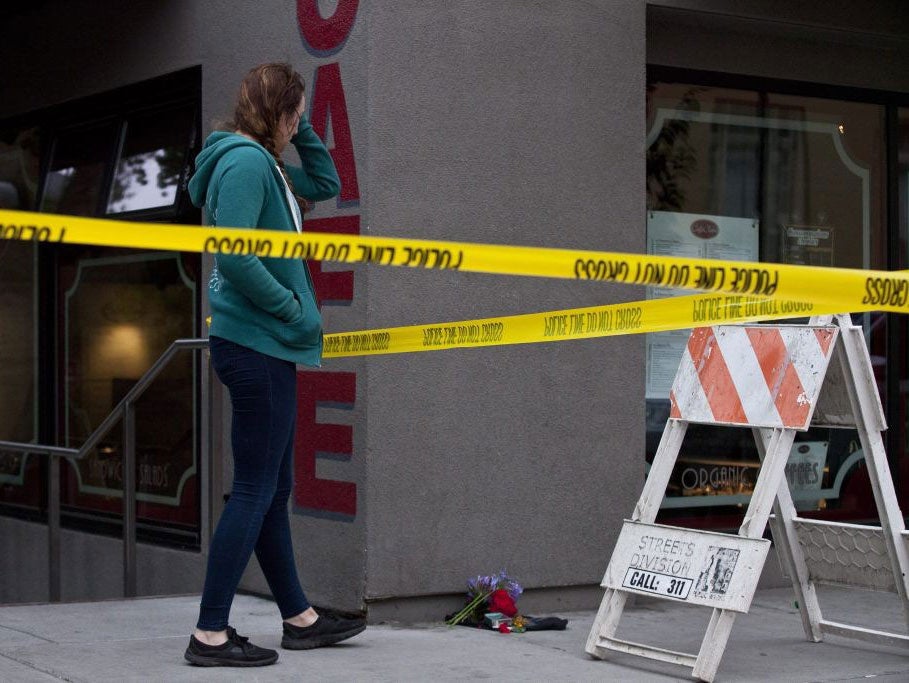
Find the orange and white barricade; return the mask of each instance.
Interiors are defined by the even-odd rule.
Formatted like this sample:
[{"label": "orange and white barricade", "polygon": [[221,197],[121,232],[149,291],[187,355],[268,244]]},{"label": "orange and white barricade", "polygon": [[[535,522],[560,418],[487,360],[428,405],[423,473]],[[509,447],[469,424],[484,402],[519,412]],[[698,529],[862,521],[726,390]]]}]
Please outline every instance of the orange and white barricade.
[{"label": "orange and white barricade", "polygon": [[[846,316],[813,318],[809,325],[733,325],[693,329],[672,386],[670,415],[648,476],[631,518],[625,521],[601,584],[606,591],[585,648],[594,658],[607,658],[611,650],[692,667],[693,677],[713,681],[737,613],[747,613],[771,544],[762,536],[770,521],[781,562],[792,580],[808,640],[821,641],[825,632],[879,642],[909,644],[909,637],[823,620],[814,582],[894,591],[900,598],[909,622],[909,562],[902,514],[897,503],[882,438],[886,425],[862,331]],[[752,428],[762,465],[745,516],[736,535],[654,524],[689,423]],[[798,518],[784,472],[796,434],[813,426],[857,428],[881,520],[880,528]],[[638,594],[713,608],[713,612],[698,654],[693,655],[615,637],[628,595]],[[863,559],[869,545],[878,549],[874,557]],[[824,545],[836,546],[838,552],[824,552]]]}]

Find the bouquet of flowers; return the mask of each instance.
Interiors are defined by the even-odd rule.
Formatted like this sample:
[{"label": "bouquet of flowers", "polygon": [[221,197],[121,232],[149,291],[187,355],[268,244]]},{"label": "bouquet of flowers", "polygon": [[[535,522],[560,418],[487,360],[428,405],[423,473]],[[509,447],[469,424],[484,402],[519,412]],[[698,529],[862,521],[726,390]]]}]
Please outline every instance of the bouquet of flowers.
[{"label": "bouquet of flowers", "polygon": [[[504,569],[497,574],[485,575],[479,575],[467,581],[467,588],[468,602],[462,609],[445,622],[449,625],[454,625],[466,622],[482,625],[485,612],[497,612],[509,618],[519,618],[515,601],[524,590],[516,580],[509,577]],[[503,624],[498,630],[508,633],[508,627]]]}]

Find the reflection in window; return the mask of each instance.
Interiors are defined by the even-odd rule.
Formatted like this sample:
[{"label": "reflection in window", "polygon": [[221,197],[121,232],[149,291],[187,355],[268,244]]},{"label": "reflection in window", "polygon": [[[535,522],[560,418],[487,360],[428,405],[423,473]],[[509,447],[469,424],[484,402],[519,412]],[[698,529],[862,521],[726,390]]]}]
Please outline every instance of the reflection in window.
[{"label": "reflection in window", "polygon": [[[857,268],[887,268],[885,184],[884,107],[877,104],[767,92],[655,81],[648,87],[648,145],[647,160],[648,246],[652,253],[713,258]],[[738,525],[759,473],[759,459],[749,430],[696,425],[689,427],[663,501],[661,520],[731,529]],[[798,436],[785,472],[797,508],[803,515],[855,521],[874,519],[877,513],[862,461],[861,443],[855,430],[814,427]],[[647,459],[652,461],[669,414],[668,390],[687,343],[686,332],[647,335]],[[884,398],[887,367],[885,316],[863,318],[878,387]]]},{"label": "reflection in window", "polygon": [[62,131],[56,139],[50,169],[48,173],[41,203],[41,211],[73,215],[88,216],[96,214],[104,180],[105,170],[110,160],[115,139],[116,127],[113,123],[100,126]]},{"label": "reflection in window", "polygon": [[[66,370],[64,404],[66,445],[79,448],[174,339],[185,337],[192,330],[194,289],[179,256],[148,252],[130,255],[118,253],[100,258],[79,258],[73,281],[65,294],[64,366]],[[137,403],[135,441],[137,464],[138,515],[143,519],[154,517],[159,521],[183,520],[197,513],[183,503],[196,469],[194,406],[194,367],[192,354],[182,354],[173,359],[149,387]],[[65,477],[63,500],[84,510],[119,511],[118,497],[122,488],[122,432],[115,428],[89,456],[72,464]],[[160,506],[154,513],[145,504]]]},{"label": "reflection in window", "polygon": [[[0,367],[0,440],[29,442],[36,439],[37,407],[36,292],[36,244],[0,240]],[[0,209],[34,210],[38,183],[40,152],[40,136],[38,127],[0,129]],[[40,457],[0,451],[0,505],[23,505],[36,508],[40,505]]]},{"label": "reflection in window", "polygon": [[[37,322],[36,262],[37,246],[32,243],[0,240],[0,360],[0,440],[34,442],[37,436],[37,373],[38,363],[36,342]],[[0,505],[14,505],[38,508],[41,502],[40,489],[40,456],[0,451]]]},{"label": "reflection in window", "polygon": [[760,220],[760,261],[862,268],[886,266],[883,187],[884,163],[883,107],[874,104],[754,91],[653,82],[648,93],[647,201],[649,209]]},{"label": "reflection in window", "polygon": [[34,210],[38,183],[40,154],[40,135],[37,126],[20,129],[16,128],[9,130],[0,131],[0,208],[26,210]]},{"label": "reflection in window", "polygon": [[187,150],[192,138],[194,112],[193,108],[185,107],[164,112],[159,111],[131,117],[126,124],[126,134],[122,151],[117,164],[107,207],[107,213],[119,213],[174,205],[187,157]]},{"label": "reflection in window", "polygon": [[[898,325],[892,348],[888,349],[891,358],[896,357],[897,361],[889,360],[891,364],[898,366],[900,370],[893,397],[899,407],[899,415],[903,418],[890,421],[890,434],[898,433],[900,471],[905,472],[906,464],[909,460],[909,421],[906,417],[909,413],[909,365],[906,361],[909,356],[909,315],[894,315],[890,320]],[[898,237],[898,248],[894,249],[892,269],[906,269],[909,265],[909,183],[909,106],[897,109],[897,162],[896,174],[898,217],[897,231]],[[904,485],[896,487],[900,498],[900,505],[903,510],[909,509],[909,487]]]}]

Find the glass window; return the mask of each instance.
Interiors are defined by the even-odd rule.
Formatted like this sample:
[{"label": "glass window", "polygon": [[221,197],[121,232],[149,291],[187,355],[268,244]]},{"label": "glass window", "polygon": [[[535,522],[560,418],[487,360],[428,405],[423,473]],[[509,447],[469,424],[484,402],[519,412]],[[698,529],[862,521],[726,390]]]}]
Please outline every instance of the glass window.
[{"label": "glass window", "polygon": [[[34,244],[3,241],[0,245],[0,344],[0,388],[0,440],[35,442],[37,435],[37,410],[36,283],[35,279],[37,250]],[[0,503],[39,507],[41,480],[40,456],[0,451]]]},{"label": "glass window", "polygon": [[[33,243],[0,240],[0,360],[0,440],[34,442],[37,436],[37,293],[36,268],[37,248]],[[40,131],[34,127],[0,130],[0,208],[34,210],[38,183],[40,151]],[[41,503],[41,456],[19,454],[0,451],[0,504],[38,508]]]},{"label": "glass window", "polygon": [[[890,357],[899,360],[894,364],[901,368],[897,381],[890,383],[895,387],[894,398],[898,409],[891,414],[889,429],[899,436],[890,442],[896,444],[898,460],[892,470],[900,476],[900,481],[909,483],[909,417],[909,362],[909,318],[905,315],[891,316],[890,320],[896,322],[896,333],[893,340],[894,347],[890,351]],[[892,268],[898,269],[909,269],[909,107],[898,108],[897,123],[897,160],[896,167],[897,239],[893,241],[897,247]],[[897,486],[902,510],[909,510],[909,486]]]},{"label": "glass window", "polygon": [[[65,417],[65,445],[78,449],[147,370],[175,339],[189,337],[193,328],[195,286],[179,255],[144,252],[131,255],[76,247],[61,255],[61,296],[65,328],[62,366],[65,370],[62,412]],[[195,366],[193,354],[185,351],[171,361],[136,404],[137,513],[140,520],[192,527],[197,524],[197,455],[194,406]],[[116,426],[96,450],[65,469],[63,501],[73,509],[119,513],[122,493],[122,429]]]},{"label": "glass window", "polygon": [[[0,244],[0,356],[0,388],[0,441],[34,442],[37,435],[37,375],[36,338],[37,316],[35,280],[37,249],[32,243],[3,240]],[[34,127],[0,130],[0,209],[34,210],[38,187],[38,172],[40,156],[40,131]],[[39,508],[41,501],[41,456],[0,452],[0,504]]]},{"label": "glass window", "polygon": [[186,106],[181,108],[137,114],[129,118],[126,123],[124,141],[115,171],[107,205],[107,214],[118,213],[171,206],[175,203],[187,160],[188,150],[192,140],[195,112],[194,107]]},{"label": "glass window", "polygon": [[0,208],[24,210],[34,210],[35,206],[39,177],[40,155],[40,135],[38,127],[26,127],[0,130]]},{"label": "glass window", "polygon": [[[888,268],[885,210],[885,107],[876,104],[658,81],[648,87],[648,141],[647,161],[648,245],[651,252],[712,258],[860,268]],[[692,425],[688,431],[664,501],[663,518],[678,523],[729,528],[738,525],[758,474],[758,458],[750,430]],[[861,447],[855,430],[815,428],[798,435],[787,470],[791,491],[802,514],[854,520],[877,519],[862,459]],[[647,459],[652,460],[669,413],[668,390],[688,338],[686,332],[647,335]],[[886,374],[886,316],[862,317],[883,398]],[[674,293],[654,291],[649,296],[666,296]]]},{"label": "glass window", "polygon": [[[195,336],[197,287],[202,262],[198,254],[179,254],[85,246],[0,242],[0,427],[0,440],[33,441],[78,447],[174,339]],[[36,113],[0,124],[0,207],[89,216],[130,213],[133,220],[198,221],[198,212],[184,199],[187,164],[196,150],[201,70],[191,69],[134,86],[101,94]],[[136,404],[137,510],[142,538],[197,545],[200,522],[198,462],[199,416],[198,364],[191,352],[179,354]],[[95,531],[109,531],[120,522],[122,487],[122,427],[117,424],[97,450],[80,462],[60,462],[64,523]],[[46,500],[46,457],[0,452],[0,514],[35,516]]]},{"label": "glass window", "polygon": [[60,132],[55,140],[49,172],[46,177],[40,211],[81,216],[97,215],[100,199],[114,148],[118,127],[113,122],[98,126],[68,129]]}]

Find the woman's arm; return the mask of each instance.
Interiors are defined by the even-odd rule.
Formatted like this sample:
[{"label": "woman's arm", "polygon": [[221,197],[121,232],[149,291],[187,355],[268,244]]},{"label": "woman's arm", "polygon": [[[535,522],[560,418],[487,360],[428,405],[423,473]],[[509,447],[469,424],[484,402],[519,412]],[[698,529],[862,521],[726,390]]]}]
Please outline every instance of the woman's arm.
[{"label": "woman's arm", "polygon": [[340,181],[333,161],[327,149],[313,129],[305,114],[300,120],[297,133],[291,140],[297,151],[303,164],[303,168],[287,165],[286,169],[297,194],[312,201],[319,201],[337,196],[340,191]]},{"label": "woman's arm", "polygon": [[[265,199],[268,183],[273,181],[271,169],[262,153],[252,148],[240,148],[231,153],[231,158],[223,160],[227,165],[218,182],[217,215],[208,217],[214,224],[220,227],[256,228]],[[227,280],[258,307],[285,321],[293,321],[302,315],[300,305],[291,291],[276,280],[264,266],[259,258],[253,255],[239,255],[217,254],[215,258],[220,271]]]}]

